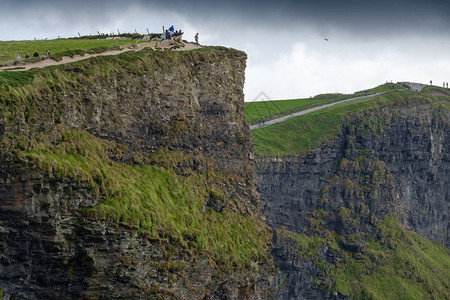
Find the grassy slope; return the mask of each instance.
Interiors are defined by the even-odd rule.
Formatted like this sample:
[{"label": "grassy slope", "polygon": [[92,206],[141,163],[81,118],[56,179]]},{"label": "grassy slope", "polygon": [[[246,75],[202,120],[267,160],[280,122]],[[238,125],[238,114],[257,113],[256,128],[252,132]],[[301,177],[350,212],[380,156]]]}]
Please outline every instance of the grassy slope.
[{"label": "grassy slope", "polygon": [[261,157],[292,157],[306,154],[333,138],[338,136],[341,130],[342,124],[350,115],[383,106],[407,102],[408,101],[434,101],[432,96],[429,96],[427,90],[419,94],[411,91],[399,91],[388,93],[371,98],[343,104],[324,109],[307,115],[298,117],[260,129],[251,131],[252,140],[255,146],[255,153]]},{"label": "grassy slope", "polygon": [[[282,100],[269,101],[249,102],[245,103],[246,120],[252,124],[258,123],[258,120],[268,120],[289,114],[325,104],[330,103],[365,95],[365,91],[361,91],[353,94],[322,94],[318,95],[313,98],[304,99]],[[393,84],[385,84],[366,91],[370,94],[377,93],[390,92],[389,86]],[[401,86],[395,85],[395,89],[400,89]]]},{"label": "grassy slope", "polygon": [[209,171],[207,174],[199,174],[191,170],[188,176],[180,176],[172,169],[160,165],[174,165],[174,161],[190,158],[182,154],[166,151],[148,156],[150,161],[158,161],[158,166],[146,164],[135,166],[114,162],[108,157],[107,152],[113,152],[120,156],[127,150],[125,146],[120,145],[97,138],[85,132],[66,128],[61,125],[53,132],[51,141],[46,133],[30,138],[9,135],[2,143],[2,148],[17,149],[16,155],[23,159],[30,160],[33,165],[59,178],[79,182],[93,188],[92,196],[103,200],[97,205],[83,212],[92,219],[113,220],[117,223],[127,224],[154,239],[162,240],[167,239],[194,253],[207,252],[218,266],[227,269],[233,266],[247,266],[252,259],[264,260],[267,234],[262,221],[256,218],[243,216],[227,208],[221,214],[210,209],[203,213],[203,207],[210,194],[214,193],[219,198],[227,192],[213,185],[228,181],[225,175]]},{"label": "grassy slope", "polygon": [[47,48],[51,53],[52,58],[60,59],[62,54],[72,55],[75,54],[81,54],[95,48],[95,52],[104,51],[110,48],[121,45],[134,43],[134,40],[112,40],[78,39],[61,39],[57,40],[49,40],[45,41],[41,40],[35,41],[0,41],[0,62],[10,61],[15,59],[17,52],[24,60],[26,51],[32,56],[35,50],[41,55],[44,55]]},{"label": "grassy slope", "polygon": [[[73,180],[92,187],[94,196],[101,200],[100,204],[86,211],[86,216],[95,219],[104,219],[129,225],[152,238],[164,241],[169,240],[196,255],[207,254],[216,265],[225,270],[247,266],[253,260],[264,261],[266,257],[266,244],[270,238],[266,225],[259,219],[235,213],[232,205],[241,206],[232,199],[222,213],[209,210],[202,212],[204,204],[210,196],[223,197],[226,192],[222,183],[230,180],[227,175],[211,172],[202,174],[194,171],[187,176],[179,176],[173,168],[174,163],[164,163],[172,158],[177,161],[193,159],[178,153],[164,152],[145,158],[152,163],[135,166],[113,162],[105,152],[119,154],[125,151],[124,146],[101,140],[85,132],[67,129],[60,124],[56,132],[46,133],[31,132],[25,136],[5,135],[0,149],[6,154],[29,160],[31,165],[59,178]],[[137,53],[126,53],[116,56],[95,58],[71,64],[24,72],[0,72],[0,104],[4,122],[11,127],[22,119],[30,125],[43,116],[38,113],[40,105],[52,107],[54,119],[59,122],[62,111],[58,111],[62,91],[93,83],[108,77],[112,72],[142,74],[157,67],[163,68],[175,63],[182,63],[220,60],[220,56],[235,55],[233,51],[206,47],[195,51],[183,52],[145,50]],[[76,67],[82,74],[63,71]],[[45,96],[49,91],[53,98]]]},{"label": "grassy slope", "polygon": [[272,119],[276,116],[280,116],[285,115],[289,113],[295,112],[319,105],[323,104],[325,100],[309,99],[295,99],[291,100],[266,101],[256,102],[246,102],[245,104],[246,120],[252,124],[258,123],[258,120],[268,120]]},{"label": "grassy slope", "polygon": [[[323,274],[330,277],[333,282],[331,290],[356,299],[448,299],[450,286],[450,251],[440,243],[430,241],[413,232],[405,230],[392,216],[388,216],[377,226],[377,234],[383,237],[382,240],[375,241],[371,239],[364,243],[364,250],[362,254],[354,254],[340,249],[337,242],[335,233],[328,233],[326,238],[295,233],[280,229],[276,231],[278,236],[294,242],[296,254],[301,257],[311,259],[316,267],[322,270]],[[318,250],[325,245],[336,251],[341,259],[335,266],[326,264],[317,256]]]}]

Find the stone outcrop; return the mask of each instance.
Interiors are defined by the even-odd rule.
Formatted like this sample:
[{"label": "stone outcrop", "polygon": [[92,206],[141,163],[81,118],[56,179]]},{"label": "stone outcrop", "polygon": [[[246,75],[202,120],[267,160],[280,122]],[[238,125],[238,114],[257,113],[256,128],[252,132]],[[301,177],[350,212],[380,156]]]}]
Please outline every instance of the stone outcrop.
[{"label": "stone outcrop", "polygon": [[[193,159],[187,167],[202,172],[207,170],[227,173],[234,178],[234,185],[227,187],[229,194],[223,199],[210,199],[204,204],[220,212],[231,196],[241,202],[237,213],[262,218],[262,207],[256,194],[250,162],[251,145],[244,115],[243,89],[246,53],[218,47],[189,52],[180,52],[144,50],[134,54],[129,53],[110,59],[99,58],[60,67],[60,73],[70,75],[72,79],[63,84],[40,90],[37,104],[32,95],[27,99],[33,108],[17,106],[10,110],[11,117],[2,121],[2,135],[13,134],[26,137],[38,133],[51,133],[57,124],[86,131],[98,137],[125,145],[128,150],[120,159],[111,154],[111,158],[131,165],[139,163],[133,153],[150,153],[162,148],[200,157],[210,165],[199,165]],[[28,299],[267,299],[272,271],[270,262],[252,261],[249,269],[237,269],[231,274],[214,267],[206,256],[195,255],[170,242],[156,241],[138,233],[135,228],[86,218],[79,210],[96,204],[98,199],[92,196],[92,188],[87,185],[59,178],[9,154],[9,148],[2,149],[0,192],[0,287],[4,295]],[[107,70],[104,74],[92,74],[89,66],[103,64]]]},{"label": "stone outcrop", "polygon": [[[305,156],[294,158],[284,158],[258,159],[256,163],[258,176],[257,186],[260,193],[267,222],[274,228],[283,228],[296,233],[317,234],[314,228],[318,213],[324,214],[320,225],[342,237],[340,248],[355,253],[361,253],[361,242],[344,238],[374,234],[375,225],[389,213],[393,213],[404,226],[431,240],[438,241],[449,247],[450,243],[449,219],[450,169],[450,118],[448,113],[429,103],[418,101],[380,109],[352,118],[343,125],[341,135]],[[301,258],[291,250],[290,241],[274,235],[274,263],[279,272],[273,283],[275,294],[283,299],[297,299],[323,297],[332,299],[344,296],[327,294],[320,286],[311,283],[321,274],[311,259]],[[327,264],[335,264],[335,254],[331,248],[322,248],[317,256]],[[327,282],[328,278],[321,278],[321,282]]]}]

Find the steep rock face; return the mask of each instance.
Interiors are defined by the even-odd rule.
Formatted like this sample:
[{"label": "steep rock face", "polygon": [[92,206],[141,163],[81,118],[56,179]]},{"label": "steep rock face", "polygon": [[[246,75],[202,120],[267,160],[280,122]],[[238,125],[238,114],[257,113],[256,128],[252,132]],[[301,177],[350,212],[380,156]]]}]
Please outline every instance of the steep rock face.
[{"label": "steep rock face", "polygon": [[[279,159],[261,159],[257,160],[258,186],[268,223],[275,228],[283,228],[292,232],[316,234],[319,227],[328,229],[343,237],[340,243],[341,249],[357,253],[361,252],[361,244],[357,240],[366,235],[374,234],[374,226],[389,213],[394,213],[403,225],[429,239],[441,242],[448,247],[450,243],[449,234],[449,184],[450,158],[449,115],[428,104],[419,102],[399,105],[354,118],[343,126],[341,135],[320,148],[303,157]],[[317,283],[312,280],[327,282],[327,278],[317,279],[319,271],[310,259],[301,258],[291,249],[290,240],[274,235],[274,263],[280,271],[274,282],[275,294],[284,299],[314,298],[318,292],[328,298],[341,298],[339,294],[331,295]],[[317,255],[324,263],[335,264],[336,254],[331,248],[322,248]]]},{"label": "steep rock face", "polygon": [[[267,298],[269,281],[264,273],[272,271],[266,266],[256,266],[246,271],[235,272],[231,278],[223,278],[224,274],[210,266],[207,257],[198,258],[178,249],[176,245],[162,245],[141,235],[131,228],[118,228],[103,222],[90,221],[72,211],[92,204],[89,194],[89,190],[70,182],[61,182],[34,171],[34,174],[22,178],[23,181],[3,185],[4,191],[13,192],[14,196],[2,195],[6,199],[23,199],[22,204],[15,200],[16,206],[1,209],[1,227],[2,267],[0,273],[3,293],[26,299],[77,299],[85,297],[91,299],[146,299],[150,298],[177,299],[200,299],[205,297],[211,299],[240,299]],[[170,258],[167,253],[173,253]]]},{"label": "steep rock face", "polygon": [[[222,272],[211,267],[207,257],[196,258],[187,252],[180,251],[176,245],[162,245],[137,233],[133,228],[117,228],[106,223],[87,220],[73,210],[93,204],[89,194],[89,190],[71,182],[61,182],[36,172],[22,178],[23,181],[3,185],[3,199],[15,199],[15,207],[1,208],[1,227],[2,267],[0,271],[3,293],[26,299],[77,299],[85,297],[91,299],[146,299],[150,298],[177,299],[200,299],[205,297],[212,299],[240,299],[267,298],[269,281],[265,273],[270,273],[271,269],[264,265],[237,272],[230,278],[224,278]],[[18,203],[17,199],[22,199],[23,203]],[[173,253],[170,258],[167,253]]]},{"label": "steep rock face", "polygon": [[[70,127],[82,129],[102,138],[128,145],[133,150],[152,152],[163,147],[186,153],[198,153],[206,157],[213,157],[221,170],[243,173],[250,154],[249,129],[245,124],[243,95],[244,75],[246,63],[246,53],[221,47],[191,53],[189,51],[179,52],[143,50],[134,57],[126,52],[124,56],[131,61],[132,67],[122,64],[120,59],[112,62],[92,59],[79,66],[74,64],[61,67],[62,71],[68,74],[78,74],[75,78],[78,82],[68,82],[61,89],[48,88],[41,91],[41,102],[35,105],[32,123],[27,115],[27,107],[21,107],[12,113],[13,121],[3,121],[6,132],[25,135],[34,132],[50,131],[58,122]],[[93,80],[89,80],[89,65],[109,64],[109,68],[124,68],[119,72],[111,72],[107,75],[98,77]]]},{"label": "steep rock face", "polygon": [[[1,247],[0,286],[4,294],[26,299],[150,299],[268,299],[271,271],[270,263],[251,262],[251,268],[234,270],[232,275],[214,267],[206,256],[195,255],[170,242],[156,241],[138,233],[135,228],[85,218],[77,209],[95,205],[99,199],[92,196],[92,186],[58,178],[52,174],[38,169],[27,161],[11,157],[5,147],[2,151],[0,195],[0,243]],[[250,160],[249,132],[244,119],[243,87],[246,54],[223,47],[190,53],[158,52],[145,50],[137,54],[137,59],[126,53],[122,58],[132,60],[132,70],[112,72],[106,76],[99,76],[93,81],[88,80],[89,66],[104,62],[94,60],[61,67],[62,72],[77,74],[78,82],[65,84],[62,88],[41,90],[40,103],[33,107],[33,115],[29,115],[29,107],[18,107],[11,111],[11,118],[2,121],[3,134],[26,136],[44,132],[52,135],[52,129],[58,124],[87,131],[99,137],[126,145],[129,149],[120,159],[111,154],[112,159],[131,164],[139,164],[133,153],[152,152],[162,148],[203,157],[207,165],[197,164],[193,159],[187,167],[201,172],[218,171],[234,176],[233,185],[225,188],[230,192],[222,199],[211,199],[204,204],[220,212],[230,198],[240,199],[240,205],[235,208],[239,214],[262,217],[262,208],[255,191]],[[127,69],[119,58],[108,67]],[[155,63],[149,66],[141,61]]]}]

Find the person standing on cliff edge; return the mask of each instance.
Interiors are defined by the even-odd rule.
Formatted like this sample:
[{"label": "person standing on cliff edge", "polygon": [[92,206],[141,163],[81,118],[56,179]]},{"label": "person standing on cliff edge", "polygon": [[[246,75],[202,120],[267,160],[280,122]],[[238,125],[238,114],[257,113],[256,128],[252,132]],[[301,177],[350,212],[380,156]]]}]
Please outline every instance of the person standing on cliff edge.
[{"label": "person standing on cliff edge", "polygon": [[199,40],[198,33],[196,33],[195,38],[194,36],[196,44],[199,45]]}]

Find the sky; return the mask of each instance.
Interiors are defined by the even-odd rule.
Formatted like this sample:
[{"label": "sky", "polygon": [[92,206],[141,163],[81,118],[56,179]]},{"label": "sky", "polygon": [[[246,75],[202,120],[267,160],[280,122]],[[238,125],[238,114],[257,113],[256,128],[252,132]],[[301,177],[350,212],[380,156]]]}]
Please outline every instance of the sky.
[{"label": "sky", "polygon": [[304,98],[323,93],[349,93],[370,88],[388,82],[408,81],[433,84],[442,86],[443,82],[450,82],[450,0],[416,0],[366,1],[309,0],[247,1],[178,0],[164,1],[83,0],[73,1],[56,0],[36,1],[0,0],[0,40],[27,40],[63,37],[101,33],[123,32],[160,32],[171,25],[185,32],[184,39],[193,41],[195,33],[199,33],[200,43],[204,45],[220,45],[245,51],[248,56],[244,92],[246,101]]}]

